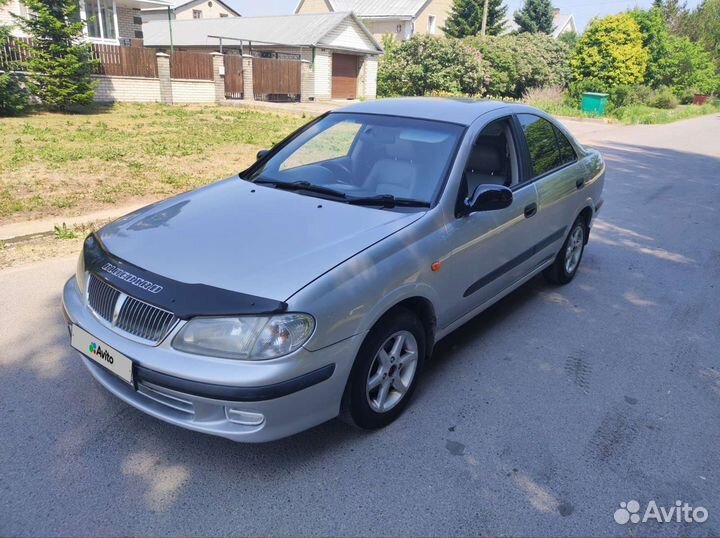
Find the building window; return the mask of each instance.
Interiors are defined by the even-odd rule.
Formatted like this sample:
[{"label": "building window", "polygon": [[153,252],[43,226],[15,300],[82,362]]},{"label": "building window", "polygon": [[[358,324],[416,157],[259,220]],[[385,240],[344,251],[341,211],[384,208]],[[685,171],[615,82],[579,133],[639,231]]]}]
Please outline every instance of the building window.
[{"label": "building window", "polygon": [[228,17],[228,14],[226,13],[222,13],[218,16],[220,16],[220,18],[224,18]]},{"label": "building window", "polygon": [[428,18],[428,33],[431,34],[435,34],[436,32],[436,17],[433,15],[429,15]]},{"label": "building window", "polygon": [[85,4],[85,14],[88,36],[93,39],[106,40],[117,40],[115,4],[113,0],[88,0]]},{"label": "building window", "polygon": [[193,9],[192,11],[193,19],[201,19],[202,17],[202,11]]},{"label": "building window", "polygon": [[17,14],[22,17],[27,17],[28,15],[28,11],[27,6],[21,1],[23,0],[17,0]]}]

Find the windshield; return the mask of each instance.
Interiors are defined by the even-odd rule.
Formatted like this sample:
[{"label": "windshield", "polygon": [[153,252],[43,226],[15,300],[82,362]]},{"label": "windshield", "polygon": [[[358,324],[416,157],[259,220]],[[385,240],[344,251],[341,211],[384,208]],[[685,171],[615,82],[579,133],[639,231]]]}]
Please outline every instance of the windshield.
[{"label": "windshield", "polygon": [[327,116],[299,135],[274,155],[248,178],[253,181],[280,184],[306,185],[310,194],[314,191],[315,195],[335,192],[349,200],[371,197],[391,197],[422,202],[429,205],[442,186],[446,172],[462,132],[462,127],[446,123],[406,118],[359,114],[335,113]]}]

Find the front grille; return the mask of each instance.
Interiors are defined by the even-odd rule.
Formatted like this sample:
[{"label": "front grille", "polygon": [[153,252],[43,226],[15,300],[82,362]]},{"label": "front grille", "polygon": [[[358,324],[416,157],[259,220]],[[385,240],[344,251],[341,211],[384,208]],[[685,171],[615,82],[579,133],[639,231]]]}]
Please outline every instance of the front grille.
[{"label": "front grille", "polygon": [[91,274],[88,286],[88,302],[91,309],[113,327],[150,343],[158,343],[165,337],[179,319],[173,313],[154,306],[132,297],[120,291]]}]

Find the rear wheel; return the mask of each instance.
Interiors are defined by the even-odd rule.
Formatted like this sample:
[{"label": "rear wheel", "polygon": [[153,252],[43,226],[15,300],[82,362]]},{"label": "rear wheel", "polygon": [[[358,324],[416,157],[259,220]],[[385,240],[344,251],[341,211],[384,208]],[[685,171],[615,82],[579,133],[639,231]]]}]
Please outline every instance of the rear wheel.
[{"label": "rear wheel", "polygon": [[377,325],[370,331],[358,354],[349,383],[349,415],[353,423],[362,428],[369,429],[377,429],[385,426],[397,418],[408,404],[416,387],[426,351],[426,341],[424,328],[416,316],[410,310],[398,308],[379,321]]},{"label": "rear wheel", "polygon": [[587,227],[583,218],[579,217],[574,223],[566,240],[556,258],[553,264],[544,271],[544,275],[548,281],[557,284],[567,284],[573,279],[578,269],[581,262],[587,235]]}]

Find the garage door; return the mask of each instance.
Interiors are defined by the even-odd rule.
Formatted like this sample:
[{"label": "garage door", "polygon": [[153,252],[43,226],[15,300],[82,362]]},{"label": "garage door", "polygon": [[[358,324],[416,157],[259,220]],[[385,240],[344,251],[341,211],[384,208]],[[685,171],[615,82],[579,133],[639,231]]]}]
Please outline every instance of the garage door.
[{"label": "garage door", "polygon": [[358,72],[358,57],[353,55],[341,54],[334,53],[332,56],[332,99],[354,99],[356,96]]}]

